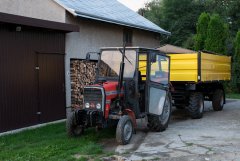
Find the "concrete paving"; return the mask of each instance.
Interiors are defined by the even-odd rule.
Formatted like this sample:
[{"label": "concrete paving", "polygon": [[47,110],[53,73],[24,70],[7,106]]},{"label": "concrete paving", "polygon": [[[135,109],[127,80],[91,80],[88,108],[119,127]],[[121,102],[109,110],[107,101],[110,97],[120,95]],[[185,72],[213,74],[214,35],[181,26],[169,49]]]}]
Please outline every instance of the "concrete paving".
[{"label": "concrete paving", "polygon": [[137,134],[133,136],[131,143],[125,146],[117,146],[116,151],[127,160],[170,160],[174,161],[181,160],[187,160],[191,161],[196,160],[202,160],[206,161],[211,160],[217,161],[222,160],[233,160],[240,161],[240,100],[227,100],[227,103],[222,111],[218,112],[213,112],[211,102],[205,102],[205,111],[203,119],[193,120],[187,115],[185,110],[176,110],[174,107],[172,117],[167,130],[161,133],[149,132],[146,127],[146,120],[138,120],[138,127]]}]

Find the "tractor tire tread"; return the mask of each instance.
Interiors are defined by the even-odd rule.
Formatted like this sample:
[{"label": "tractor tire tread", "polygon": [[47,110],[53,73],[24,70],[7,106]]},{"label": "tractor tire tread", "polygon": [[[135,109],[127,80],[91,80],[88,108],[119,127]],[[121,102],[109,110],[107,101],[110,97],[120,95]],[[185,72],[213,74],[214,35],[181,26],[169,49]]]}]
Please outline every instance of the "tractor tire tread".
[{"label": "tractor tire tread", "polygon": [[168,125],[171,115],[172,108],[171,99],[171,95],[169,94],[168,96],[170,108],[170,114],[168,119],[166,123],[164,124],[161,123],[159,116],[155,115],[148,115],[148,128],[152,131],[157,132],[161,132],[165,131],[168,127]]},{"label": "tractor tire tread", "polygon": [[192,118],[193,119],[199,119],[203,117],[203,113],[204,109],[201,111],[200,112],[199,105],[199,101],[202,100],[203,100],[203,96],[202,93],[198,92],[193,92],[195,93],[191,93],[189,98],[189,102],[188,111]]},{"label": "tractor tire tread", "polygon": [[131,136],[129,140],[125,140],[123,134],[124,136],[124,125],[129,121],[131,122],[132,126],[133,129],[133,124],[131,118],[127,115],[123,115],[125,116],[122,116],[117,125],[116,132],[116,140],[119,144],[124,145],[128,144],[130,141],[131,140],[134,129],[133,130]]},{"label": "tractor tire tread", "polygon": [[221,105],[220,101],[221,103],[221,100],[222,96],[223,98],[224,93],[222,89],[219,89],[215,90],[215,91],[212,98],[212,106],[214,111],[222,111],[223,109],[223,105]]},{"label": "tractor tire tread", "polygon": [[159,120],[159,116],[149,115],[148,118],[148,128],[152,131],[156,132],[160,132],[165,131],[168,126],[168,124],[164,125],[161,124]]},{"label": "tractor tire tread", "polygon": [[75,122],[76,122],[75,118],[75,114],[74,112],[70,112],[72,113],[68,114],[66,122],[66,127],[67,135],[70,137],[79,137],[80,135],[84,133],[84,128],[82,128],[80,133],[78,133],[78,134],[74,132],[74,129],[78,127],[77,126]]}]

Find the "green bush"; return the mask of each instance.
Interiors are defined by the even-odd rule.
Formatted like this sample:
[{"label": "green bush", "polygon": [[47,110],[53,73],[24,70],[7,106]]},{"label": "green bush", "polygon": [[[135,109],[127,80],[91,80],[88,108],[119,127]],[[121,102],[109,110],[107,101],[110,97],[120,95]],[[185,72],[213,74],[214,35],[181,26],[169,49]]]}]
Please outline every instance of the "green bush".
[{"label": "green bush", "polygon": [[196,51],[201,50],[205,49],[204,48],[204,44],[207,37],[207,32],[208,26],[210,19],[210,17],[208,13],[203,12],[199,17],[197,24],[197,34],[195,36],[195,41],[194,48]]},{"label": "green bush", "polygon": [[192,36],[189,36],[183,44],[182,47],[192,50],[195,50],[194,45],[195,41],[194,38],[195,40],[195,35],[190,35]]},{"label": "green bush", "polygon": [[235,43],[235,53],[233,59],[233,85],[235,88],[236,90],[237,88],[237,92],[240,92],[240,32],[239,30],[236,36]]},{"label": "green bush", "polygon": [[226,41],[228,37],[228,27],[223,21],[219,15],[215,14],[211,16],[210,21],[208,25],[207,33],[207,37],[205,43],[205,50],[214,52],[222,54],[226,54]]}]

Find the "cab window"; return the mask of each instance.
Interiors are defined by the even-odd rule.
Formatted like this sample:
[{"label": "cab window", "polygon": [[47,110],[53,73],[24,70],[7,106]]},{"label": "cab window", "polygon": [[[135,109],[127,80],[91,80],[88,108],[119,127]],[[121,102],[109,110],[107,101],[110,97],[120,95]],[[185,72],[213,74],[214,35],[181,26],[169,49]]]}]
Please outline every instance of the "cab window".
[{"label": "cab window", "polygon": [[143,53],[139,54],[139,70],[143,81],[147,80],[146,79],[147,67],[147,54],[146,54]]},{"label": "cab window", "polygon": [[169,80],[169,58],[161,55],[154,54],[153,53],[151,57],[150,72],[150,80],[153,82],[164,84],[168,84]]}]

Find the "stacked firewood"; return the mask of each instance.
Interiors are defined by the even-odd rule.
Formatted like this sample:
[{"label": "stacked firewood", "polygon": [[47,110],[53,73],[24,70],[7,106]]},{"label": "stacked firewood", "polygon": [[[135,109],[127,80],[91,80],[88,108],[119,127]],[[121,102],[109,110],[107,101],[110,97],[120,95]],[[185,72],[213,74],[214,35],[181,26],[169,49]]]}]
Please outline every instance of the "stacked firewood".
[{"label": "stacked firewood", "polygon": [[96,62],[92,62],[83,60],[71,60],[71,97],[72,107],[75,108],[82,108],[83,104],[83,90],[84,86],[94,83],[96,74],[96,69],[97,65]]}]

